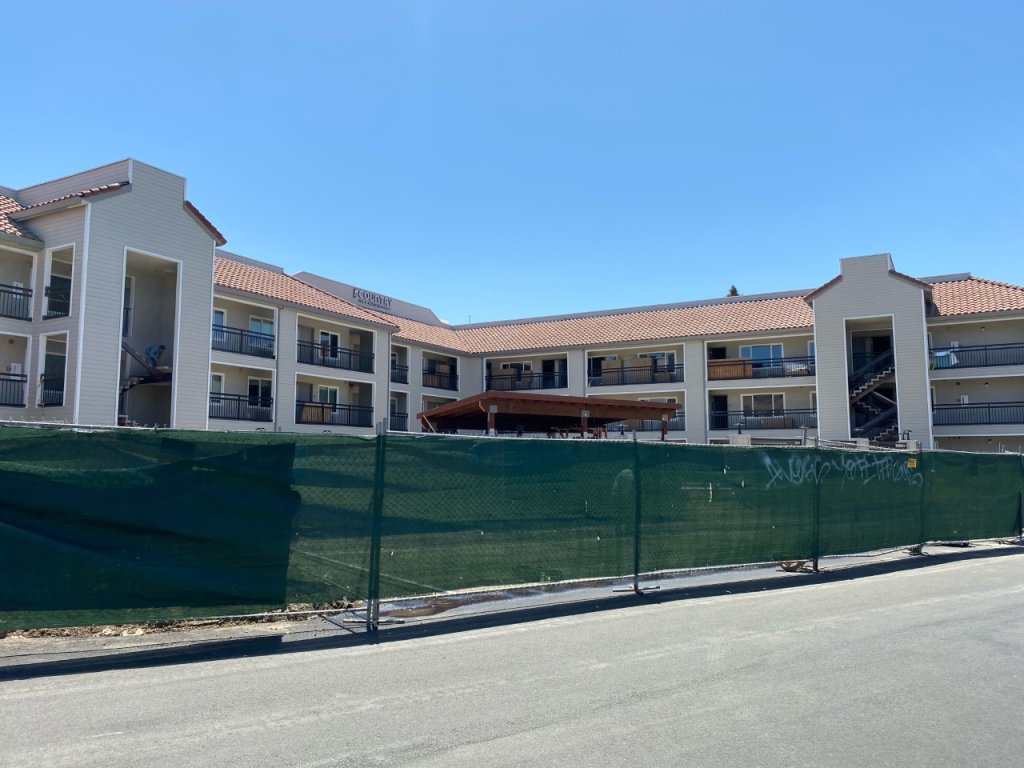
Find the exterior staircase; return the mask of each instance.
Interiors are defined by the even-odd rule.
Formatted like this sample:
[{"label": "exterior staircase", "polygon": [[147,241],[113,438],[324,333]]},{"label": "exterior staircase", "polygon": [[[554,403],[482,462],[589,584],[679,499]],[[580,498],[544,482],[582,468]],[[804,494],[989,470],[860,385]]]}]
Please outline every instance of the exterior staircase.
[{"label": "exterior staircase", "polygon": [[850,376],[849,383],[850,405],[855,414],[860,414],[864,420],[852,430],[852,437],[867,438],[875,444],[884,445],[894,444],[899,433],[898,426],[898,408],[895,400],[878,391],[881,386],[895,382],[895,364],[892,349],[868,362]]}]

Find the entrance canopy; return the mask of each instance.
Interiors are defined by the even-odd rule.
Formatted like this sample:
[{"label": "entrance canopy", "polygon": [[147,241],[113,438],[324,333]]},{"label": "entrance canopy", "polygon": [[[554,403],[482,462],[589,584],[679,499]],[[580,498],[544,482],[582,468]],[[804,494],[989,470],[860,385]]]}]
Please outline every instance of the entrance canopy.
[{"label": "entrance canopy", "polygon": [[635,419],[660,421],[663,440],[667,432],[669,420],[675,415],[678,405],[674,403],[665,403],[514,392],[489,391],[417,413],[417,417],[426,431],[443,431],[459,429],[542,432],[587,430],[615,422]]}]

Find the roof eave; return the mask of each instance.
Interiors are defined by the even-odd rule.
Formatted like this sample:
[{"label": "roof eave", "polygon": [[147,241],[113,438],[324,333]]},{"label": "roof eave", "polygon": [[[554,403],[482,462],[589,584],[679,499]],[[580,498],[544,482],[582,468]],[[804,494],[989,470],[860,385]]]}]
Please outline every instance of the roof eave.
[{"label": "roof eave", "polygon": [[217,247],[221,247],[228,242],[222,233],[202,214],[196,206],[186,199],[183,204],[186,211],[196,222],[212,236]]},{"label": "roof eave", "polygon": [[44,244],[42,240],[33,237],[21,235],[21,236],[5,232],[0,232],[0,242],[7,242],[16,245],[21,245],[37,250],[41,248]]},{"label": "roof eave", "polygon": [[15,221],[24,221],[36,218],[45,215],[87,205],[89,201],[81,197],[72,197],[43,204],[8,214],[8,218]]}]

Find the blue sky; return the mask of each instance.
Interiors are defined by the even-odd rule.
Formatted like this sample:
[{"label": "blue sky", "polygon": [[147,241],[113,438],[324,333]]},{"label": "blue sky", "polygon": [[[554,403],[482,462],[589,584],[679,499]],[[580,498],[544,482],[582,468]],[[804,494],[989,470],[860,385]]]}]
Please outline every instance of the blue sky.
[{"label": "blue sky", "polygon": [[268,3],[175,1],[164,3],[18,3],[4,9],[7,99],[0,183],[15,188],[129,156],[187,176],[190,197],[228,237],[228,249],[296,271],[304,269],[423,305],[455,324],[722,296],[733,283],[746,294],[816,286],[837,274],[839,257],[889,251],[901,271],[921,276],[959,271],[1024,284],[1024,4],[1013,2],[755,2],[751,0],[602,2],[595,0]]}]

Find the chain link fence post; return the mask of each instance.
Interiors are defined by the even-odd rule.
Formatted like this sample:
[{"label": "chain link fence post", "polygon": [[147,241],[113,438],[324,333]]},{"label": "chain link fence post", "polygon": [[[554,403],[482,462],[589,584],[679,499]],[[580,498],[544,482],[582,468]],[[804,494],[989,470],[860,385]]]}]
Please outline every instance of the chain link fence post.
[{"label": "chain link fence post", "polygon": [[366,616],[366,632],[375,634],[379,628],[381,549],[386,451],[386,434],[385,421],[380,421],[377,425],[374,484],[371,506],[371,531]]}]

